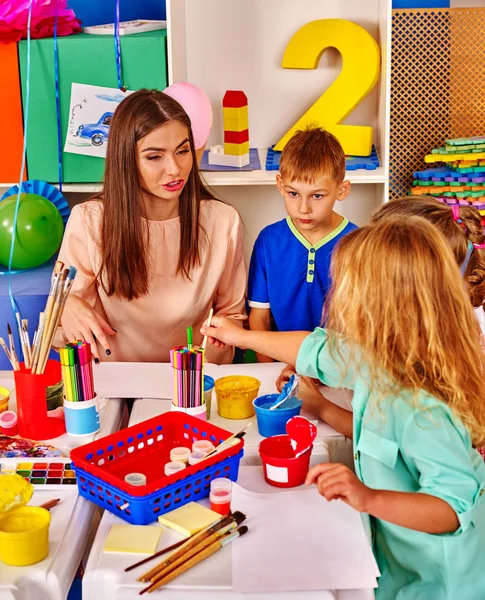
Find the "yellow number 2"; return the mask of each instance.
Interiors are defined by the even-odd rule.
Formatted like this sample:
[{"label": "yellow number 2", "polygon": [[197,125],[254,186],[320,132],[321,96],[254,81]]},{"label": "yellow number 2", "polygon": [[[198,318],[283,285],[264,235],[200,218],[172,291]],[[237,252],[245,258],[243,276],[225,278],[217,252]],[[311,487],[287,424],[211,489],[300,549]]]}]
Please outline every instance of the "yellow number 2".
[{"label": "yellow number 2", "polygon": [[338,19],[323,19],[310,22],[297,31],[288,44],[282,62],[283,68],[296,69],[316,69],[322,53],[331,46],[335,48],[342,54],[343,64],[341,72],[331,85],[283,137],[275,144],[275,150],[281,151],[296,131],[312,125],[320,126],[331,132],[339,139],[346,155],[367,156],[371,154],[373,131],[372,127],[344,125],[340,124],[376,84],[379,75],[380,57],[379,47],[374,39],[364,28],[350,21]]}]

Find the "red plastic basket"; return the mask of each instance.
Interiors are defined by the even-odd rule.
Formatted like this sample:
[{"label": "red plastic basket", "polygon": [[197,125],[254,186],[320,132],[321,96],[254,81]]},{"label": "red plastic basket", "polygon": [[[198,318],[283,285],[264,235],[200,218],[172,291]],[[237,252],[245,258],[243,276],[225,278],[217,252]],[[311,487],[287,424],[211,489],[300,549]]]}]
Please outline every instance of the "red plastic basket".
[{"label": "red plastic basket", "polygon": [[[142,524],[152,522],[158,515],[189,502],[209,495],[210,481],[216,477],[227,477],[236,481],[243,447],[242,439],[233,446],[171,476],[164,476],[164,465],[170,461],[170,449],[179,446],[191,447],[194,440],[209,439],[216,447],[233,434],[195,417],[178,412],[168,412],[73,450],[71,456],[73,467],[77,474],[79,494],[131,523]],[[125,475],[135,472],[143,473],[148,481],[145,486],[131,486],[125,482]],[[128,503],[129,509],[121,509]]]}]

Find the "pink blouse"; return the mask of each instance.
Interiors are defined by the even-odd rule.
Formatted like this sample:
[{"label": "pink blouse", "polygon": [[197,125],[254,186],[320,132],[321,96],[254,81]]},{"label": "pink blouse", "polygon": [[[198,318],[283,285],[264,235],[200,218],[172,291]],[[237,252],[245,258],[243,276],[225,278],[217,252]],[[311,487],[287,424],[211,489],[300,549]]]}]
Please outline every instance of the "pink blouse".
[{"label": "pink blouse", "polygon": [[[216,200],[202,201],[200,219],[202,230],[200,237],[201,265],[191,271],[191,281],[176,273],[179,255],[180,233],[180,217],[164,221],[147,221],[149,229],[149,269],[150,287],[147,295],[131,301],[117,296],[107,296],[96,275],[100,268],[99,238],[103,207],[101,202],[93,200],[74,207],[67,226],[59,257],[66,265],[77,267],[77,274],[71,292],[88,302],[118,332],[110,338],[112,354],[108,357],[102,348],[99,349],[102,360],[138,362],[168,362],[170,348],[186,344],[186,330],[189,325],[193,327],[195,345],[202,342],[200,327],[207,318],[210,308],[214,307],[214,315],[225,315],[241,322],[246,318],[245,309],[246,275],[240,217],[234,208]],[[217,349],[208,343],[206,360],[220,364],[231,363],[233,356],[233,348]]]}]

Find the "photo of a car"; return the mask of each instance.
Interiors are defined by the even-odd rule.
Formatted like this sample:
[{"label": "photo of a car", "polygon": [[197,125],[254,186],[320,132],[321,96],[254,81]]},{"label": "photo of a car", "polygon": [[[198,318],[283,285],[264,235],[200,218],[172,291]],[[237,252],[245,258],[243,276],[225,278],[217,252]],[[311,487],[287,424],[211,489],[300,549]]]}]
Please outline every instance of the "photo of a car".
[{"label": "photo of a car", "polygon": [[108,140],[109,134],[109,128],[113,113],[111,112],[106,112],[101,117],[97,123],[80,125],[75,135],[79,137],[90,139],[92,146],[101,146]]}]

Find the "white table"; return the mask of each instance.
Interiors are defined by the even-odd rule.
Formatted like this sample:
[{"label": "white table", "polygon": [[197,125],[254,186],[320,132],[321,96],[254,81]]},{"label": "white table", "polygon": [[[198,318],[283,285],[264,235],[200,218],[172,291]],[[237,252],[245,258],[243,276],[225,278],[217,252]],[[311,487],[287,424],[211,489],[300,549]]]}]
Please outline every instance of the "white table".
[{"label": "white table", "polygon": [[[52,519],[49,536],[49,553],[45,560],[27,567],[10,567],[0,562],[0,600],[65,600],[83,555],[97,510],[95,505],[78,496],[76,486],[54,486],[40,485],[35,487],[34,495],[29,505],[39,505],[54,498],[60,498],[61,502],[51,510]],[[60,449],[67,455],[71,449],[91,441],[96,437],[105,436],[118,430],[121,425],[124,401],[119,399],[100,399],[100,430],[96,435],[76,437],[67,434],[46,442]],[[12,389],[14,385],[12,372],[2,371],[0,375],[0,385]],[[15,392],[11,393],[10,409],[15,410]]]},{"label": "white table", "polygon": [[[171,600],[186,600],[190,598],[196,600],[266,600],[270,599],[281,600],[373,600],[374,594],[372,589],[338,591],[324,590],[309,592],[292,592],[273,594],[241,594],[232,592],[232,567],[231,544],[215,556],[205,561],[203,565],[198,565],[180,577],[165,589],[158,592]],[[103,553],[103,547],[112,524],[122,524],[123,521],[111,513],[105,512],[102,519],[93,544],[83,579],[83,597],[88,600],[134,600],[139,597],[139,591],[147,585],[136,582],[137,577],[157,564],[157,559],[130,572],[124,572],[125,568],[144,557],[140,555],[112,553]],[[266,484],[262,477],[254,477],[254,471],[260,471],[258,467],[243,466],[240,470],[238,483],[249,490],[261,492],[277,492],[277,489]],[[181,537],[165,528],[160,540],[159,549],[171,545]]]}]

